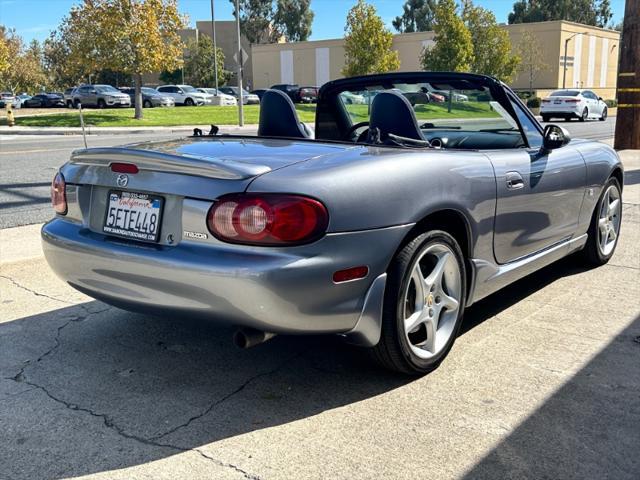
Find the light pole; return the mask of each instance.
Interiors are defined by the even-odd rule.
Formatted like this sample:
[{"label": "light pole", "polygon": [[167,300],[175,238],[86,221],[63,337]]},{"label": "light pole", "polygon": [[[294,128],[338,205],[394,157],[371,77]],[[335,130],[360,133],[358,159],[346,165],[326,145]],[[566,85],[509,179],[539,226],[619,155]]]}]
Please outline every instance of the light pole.
[{"label": "light pole", "polygon": [[[578,35],[580,35],[584,33],[582,32],[577,32],[565,39],[564,48],[564,54],[563,75],[563,83],[562,88],[565,89],[566,87],[566,83],[567,63],[567,56],[568,44],[571,39]],[[575,66],[575,57],[574,59],[574,68]]]},{"label": "light pole", "polygon": [[239,0],[235,0],[236,25],[238,46],[237,59],[238,62],[237,69],[238,102],[239,126],[244,126],[243,103],[243,92],[242,69],[242,52],[240,28],[240,21]]},{"label": "light pole", "polygon": [[216,97],[218,94],[218,77],[217,54],[216,31],[215,23],[214,8],[214,0],[210,0],[211,16],[212,33],[213,41],[213,59],[214,73],[215,83]]}]

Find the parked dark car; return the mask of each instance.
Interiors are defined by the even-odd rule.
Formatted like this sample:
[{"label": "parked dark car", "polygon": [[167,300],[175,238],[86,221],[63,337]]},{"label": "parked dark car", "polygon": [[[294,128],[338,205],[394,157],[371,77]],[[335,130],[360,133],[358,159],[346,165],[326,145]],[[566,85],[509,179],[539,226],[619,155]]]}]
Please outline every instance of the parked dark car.
[{"label": "parked dark car", "polygon": [[38,108],[61,107],[65,106],[64,100],[62,95],[57,93],[42,93],[34,96],[24,101],[23,106],[29,108]]},{"label": "parked dark car", "polygon": [[268,91],[267,89],[255,89],[257,90],[252,90],[250,93],[257,96],[261,101],[264,94],[264,93]]},{"label": "parked dark car", "polygon": [[301,87],[297,84],[278,84],[271,86],[271,89],[279,90],[283,92],[289,96],[293,102],[299,102],[299,98],[298,94]]},{"label": "parked dark car", "polygon": [[[174,107],[175,103],[174,99],[168,95],[164,95],[152,88],[148,87],[143,87],[141,88],[143,108],[160,107]],[[120,87],[119,90],[123,93],[129,95],[132,107],[135,105],[135,88],[131,87]]]},{"label": "parked dark car", "polygon": [[300,88],[298,92],[297,99],[300,103],[316,103],[318,94],[318,87],[312,86],[306,86]]}]

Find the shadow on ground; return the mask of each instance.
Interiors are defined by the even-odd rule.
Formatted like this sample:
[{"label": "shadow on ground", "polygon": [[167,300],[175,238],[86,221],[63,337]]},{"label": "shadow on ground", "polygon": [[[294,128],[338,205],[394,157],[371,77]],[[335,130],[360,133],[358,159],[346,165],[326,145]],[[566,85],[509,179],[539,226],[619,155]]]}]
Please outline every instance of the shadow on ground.
[{"label": "shadow on ground", "polygon": [[[3,438],[0,448],[0,465],[7,478],[65,478],[139,465],[237,435],[299,420],[399,388],[414,379],[383,372],[371,366],[360,350],[348,347],[334,338],[280,337],[249,351],[238,351],[231,343],[232,329],[186,318],[160,318],[132,314],[91,302],[0,324],[0,428]],[[584,467],[609,465],[607,455],[619,462],[620,479],[639,461],[629,453],[640,444],[637,415],[634,432],[615,415],[623,407],[640,415],[638,397],[638,366],[631,350],[640,348],[631,337],[640,334],[638,320],[630,328],[470,473],[470,478],[481,476],[503,479],[515,470],[527,475],[535,468],[551,477],[558,462],[585,460]],[[470,309],[462,332],[466,332],[555,279],[582,271],[569,259],[534,274]]]}]

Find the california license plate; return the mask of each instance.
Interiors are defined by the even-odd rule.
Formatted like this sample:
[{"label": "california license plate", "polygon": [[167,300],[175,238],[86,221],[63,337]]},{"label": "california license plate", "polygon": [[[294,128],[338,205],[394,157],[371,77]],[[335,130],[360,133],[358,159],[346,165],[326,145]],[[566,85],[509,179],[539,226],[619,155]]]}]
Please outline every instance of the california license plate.
[{"label": "california license plate", "polygon": [[143,193],[114,191],[110,191],[108,195],[107,210],[103,229],[105,233],[122,237],[140,240],[157,242],[159,236],[164,198]]}]

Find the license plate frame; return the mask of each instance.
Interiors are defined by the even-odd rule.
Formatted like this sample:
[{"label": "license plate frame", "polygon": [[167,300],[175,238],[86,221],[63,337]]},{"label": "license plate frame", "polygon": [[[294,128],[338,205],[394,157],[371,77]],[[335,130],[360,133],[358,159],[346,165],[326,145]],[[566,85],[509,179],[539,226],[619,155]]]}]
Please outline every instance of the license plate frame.
[{"label": "license plate frame", "polygon": [[[157,243],[160,237],[163,216],[164,212],[165,198],[161,196],[140,192],[117,190],[109,190],[107,194],[105,215],[102,225],[102,230],[105,234],[127,239],[153,243]],[[115,200],[120,200],[124,197],[134,200],[141,200],[151,203],[151,214],[149,218],[150,221],[153,210],[157,211],[156,223],[154,231],[150,232],[127,228],[131,223],[131,214],[129,214],[128,224],[123,228],[117,225],[118,221],[118,217],[116,212],[114,222],[109,222],[110,218],[111,203],[114,195],[118,198]],[[146,215],[142,220],[143,225],[146,221]],[[157,200],[158,206],[153,205]],[[127,220],[126,213],[123,220]],[[136,224],[139,219],[136,215]],[[116,223],[111,225],[108,223]],[[131,212],[131,209],[126,210]]]}]

